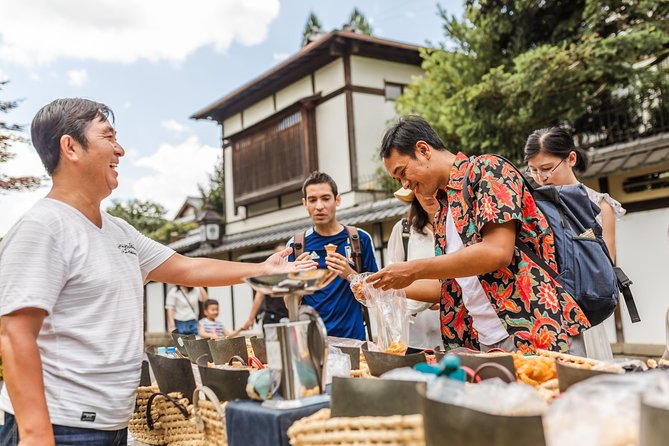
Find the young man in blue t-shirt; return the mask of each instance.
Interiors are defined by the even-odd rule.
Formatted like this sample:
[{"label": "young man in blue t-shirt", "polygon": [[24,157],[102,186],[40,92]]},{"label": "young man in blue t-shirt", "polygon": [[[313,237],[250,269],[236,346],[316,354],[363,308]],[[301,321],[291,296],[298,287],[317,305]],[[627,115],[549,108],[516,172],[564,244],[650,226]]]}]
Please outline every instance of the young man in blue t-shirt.
[{"label": "young man in blue t-shirt", "polygon": [[[303,197],[302,202],[314,224],[305,234],[304,253],[309,253],[312,259],[318,263],[318,268],[327,268],[337,272],[338,276],[326,287],[312,295],[304,296],[303,303],[312,306],[323,319],[329,335],[364,340],[365,336],[361,306],[354,297],[347,280],[348,275],[356,273],[353,251],[346,227],[339,223],[336,218],[336,209],[342,200],[337,191],[337,185],[329,175],[321,172],[313,172],[303,185],[302,190]],[[369,234],[358,228],[360,243],[362,272],[376,272],[378,268],[375,260],[373,243]],[[325,248],[327,244],[337,245],[334,253],[328,254]],[[293,247],[294,239],[288,241],[288,247]],[[290,261],[294,260],[294,254],[291,254]]]}]

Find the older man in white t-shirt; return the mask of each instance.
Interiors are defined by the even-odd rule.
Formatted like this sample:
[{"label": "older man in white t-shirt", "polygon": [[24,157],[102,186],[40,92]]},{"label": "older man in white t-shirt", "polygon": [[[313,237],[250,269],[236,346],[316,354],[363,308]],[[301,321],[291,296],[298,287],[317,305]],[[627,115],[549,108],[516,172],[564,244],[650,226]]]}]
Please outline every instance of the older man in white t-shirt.
[{"label": "older man in white t-shirt", "polygon": [[275,254],[261,265],[185,257],[141,235],[127,223],[100,211],[100,204],[118,185],[116,168],[125,151],[116,140],[116,132],[108,118],[114,115],[106,105],[84,99],[59,99],[42,108],[32,122],[32,141],[54,183],[49,194],[22,217],[0,243],[0,339],[3,357],[5,384],[0,395],[0,408],[5,412],[0,434],[0,445],[42,446],[59,445],[114,446],[127,444],[127,424],[134,407],[134,392],[139,380],[142,351],[143,310],[142,301],[144,282],[151,280],[194,286],[221,286],[236,283],[246,276],[295,268],[306,269],[315,268],[312,261],[285,266],[284,261],[290,250]]}]

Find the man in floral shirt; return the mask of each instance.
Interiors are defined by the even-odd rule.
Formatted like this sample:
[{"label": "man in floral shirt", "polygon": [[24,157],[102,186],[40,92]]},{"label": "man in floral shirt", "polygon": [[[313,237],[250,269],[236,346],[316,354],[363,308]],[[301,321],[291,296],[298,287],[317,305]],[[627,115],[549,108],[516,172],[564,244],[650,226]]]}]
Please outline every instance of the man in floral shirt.
[{"label": "man in floral shirt", "polygon": [[405,188],[424,195],[435,195],[442,206],[435,219],[435,246],[437,257],[393,264],[370,277],[369,281],[384,289],[405,288],[409,297],[420,300],[440,302],[442,337],[446,348],[468,347],[485,351],[495,347],[531,352],[540,349],[577,353],[583,353],[579,334],[591,325],[574,299],[539,266],[515,247],[516,237],[528,244],[553,268],[557,269],[552,231],[517,171],[505,161],[493,155],[473,157],[449,152],[431,127],[420,117],[404,117],[387,131],[382,142],[381,155],[389,174],[400,181]]}]

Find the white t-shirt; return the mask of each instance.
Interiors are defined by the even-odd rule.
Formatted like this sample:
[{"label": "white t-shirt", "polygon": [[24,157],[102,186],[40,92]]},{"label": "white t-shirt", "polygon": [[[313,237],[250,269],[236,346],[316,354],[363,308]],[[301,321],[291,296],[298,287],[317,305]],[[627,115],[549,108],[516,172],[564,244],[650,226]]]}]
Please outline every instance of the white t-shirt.
[{"label": "white t-shirt", "polygon": [[[0,246],[0,316],[24,308],[39,308],[48,312],[37,339],[42,365],[47,404],[52,424],[106,430],[125,428],[134,409],[135,391],[139,381],[143,347],[143,285],[149,273],[173,255],[174,251],[142,235],[125,221],[102,212],[102,228],[98,228],[79,211],[62,202],[47,198],[39,201],[9,232]],[[14,413],[5,385],[0,395],[0,409]]]},{"label": "white t-shirt", "polygon": [[[484,290],[477,275],[468,277],[454,279],[461,288],[463,303],[472,319],[472,324],[478,333],[479,340],[482,344],[489,345],[495,344],[504,340],[509,336]],[[455,226],[450,206],[447,213],[446,232],[446,254],[454,253],[465,247],[460,236]]]},{"label": "white t-shirt", "polygon": [[[407,299],[407,305],[411,314],[415,314],[409,327],[409,346],[416,348],[432,349],[438,346],[443,346],[440,324],[439,310],[430,310],[429,308],[432,304]],[[434,257],[435,253],[434,244],[434,237],[429,228],[425,228],[425,233],[421,233],[411,226],[407,249],[408,253],[407,260]],[[402,238],[402,221],[400,220],[393,228],[388,243],[389,264],[405,261],[404,248]]]},{"label": "white t-shirt", "polygon": [[198,288],[191,288],[188,293],[184,293],[182,287],[176,286],[171,288],[166,297],[165,308],[174,310],[174,320],[183,321],[197,320],[198,316],[195,311],[197,311],[199,307],[200,292]]}]

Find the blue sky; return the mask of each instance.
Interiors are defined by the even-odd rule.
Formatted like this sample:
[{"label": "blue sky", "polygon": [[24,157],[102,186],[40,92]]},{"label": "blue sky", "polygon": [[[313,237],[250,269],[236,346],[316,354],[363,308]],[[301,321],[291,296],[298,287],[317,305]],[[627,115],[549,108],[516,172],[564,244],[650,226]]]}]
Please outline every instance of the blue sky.
[{"label": "blue sky", "polygon": [[[197,183],[204,183],[220,151],[220,129],[215,123],[189,120],[190,115],[267,70],[298,50],[303,26],[310,11],[314,11],[328,30],[341,27],[354,7],[358,7],[371,21],[376,36],[417,44],[444,42],[442,21],[437,15],[436,0],[340,0],[335,2],[260,0],[192,0],[188,2],[169,0],[4,0],[0,22],[0,79],[11,80],[0,92],[2,100],[23,99],[18,108],[0,118],[10,123],[25,124],[27,131],[31,119],[40,107],[58,97],[85,97],[106,103],[114,110],[119,138],[127,153],[119,165],[120,186],[109,198],[123,200],[131,198],[149,199],[167,206],[170,218],[187,195],[197,194]],[[48,184],[36,192],[0,194],[0,236],[36,201],[48,192]],[[14,145],[15,159],[0,165],[0,172],[12,175],[42,175],[45,171],[30,144]],[[463,8],[461,0],[440,0],[440,4],[451,14],[461,15]]]}]

